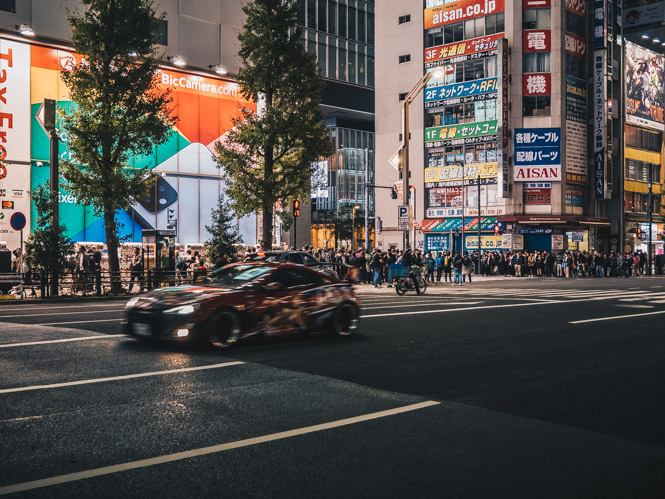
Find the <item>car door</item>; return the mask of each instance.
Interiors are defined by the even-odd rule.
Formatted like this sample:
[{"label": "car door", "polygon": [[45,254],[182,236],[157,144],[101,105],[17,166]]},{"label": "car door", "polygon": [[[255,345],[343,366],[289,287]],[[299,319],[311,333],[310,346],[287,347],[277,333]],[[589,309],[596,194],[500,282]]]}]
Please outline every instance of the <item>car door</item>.
[{"label": "car door", "polygon": [[[262,302],[257,311],[263,315],[262,328],[267,335],[282,334],[293,332],[299,332],[307,328],[309,298],[304,294],[319,284],[317,275],[304,269],[293,267],[277,269],[267,280],[263,287]],[[272,283],[277,283],[278,287],[274,289]]]}]

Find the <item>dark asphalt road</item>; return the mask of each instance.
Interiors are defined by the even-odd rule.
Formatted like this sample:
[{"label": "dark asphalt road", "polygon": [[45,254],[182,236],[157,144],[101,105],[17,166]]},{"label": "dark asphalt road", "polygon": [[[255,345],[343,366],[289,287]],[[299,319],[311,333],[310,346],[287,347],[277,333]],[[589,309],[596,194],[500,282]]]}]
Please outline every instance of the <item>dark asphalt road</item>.
[{"label": "dark asphalt road", "polygon": [[390,290],[363,289],[363,318],[358,336],[342,339],[322,337],[253,341],[227,352],[140,343],[118,334],[124,301],[0,303],[0,494],[11,492],[9,485],[51,479],[16,495],[23,497],[194,497],[572,497],[639,497],[653,475],[647,469],[653,461],[665,465],[665,278],[634,279],[523,280],[485,281],[461,288],[438,286],[423,297],[398,297]]}]

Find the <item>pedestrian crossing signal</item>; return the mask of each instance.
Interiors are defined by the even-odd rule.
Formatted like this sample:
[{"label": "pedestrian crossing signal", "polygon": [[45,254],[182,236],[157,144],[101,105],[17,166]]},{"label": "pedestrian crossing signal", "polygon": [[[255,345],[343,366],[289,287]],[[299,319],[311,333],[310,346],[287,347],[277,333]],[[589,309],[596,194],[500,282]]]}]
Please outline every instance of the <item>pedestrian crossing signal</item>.
[{"label": "pedestrian crossing signal", "polygon": [[14,201],[2,201],[2,209],[9,209],[13,210],[14,208]]},{"label": "pedestrian crossing signal", "polygon": [[501,235],[501,228],[498,224],[494,226],[494,234],[497,235]]},{"label": "pedestrian crossing signal", "polygon": [[641,228],[638,227],[636,231],[636,235],[638,239],[641,239],[642,237],[642,232]]},{"label": "pedestrian crossing signal", "polygon": [[295,217],[299,217],[300,215],[300,201],[298,200],[294,200],[293,203],[293,216]]},{"label": "pedestrian crossing signal", "polygon": [[391,198],[393,199],[397,199],[398,197],[398,195],[394,188],[391,191]]}]

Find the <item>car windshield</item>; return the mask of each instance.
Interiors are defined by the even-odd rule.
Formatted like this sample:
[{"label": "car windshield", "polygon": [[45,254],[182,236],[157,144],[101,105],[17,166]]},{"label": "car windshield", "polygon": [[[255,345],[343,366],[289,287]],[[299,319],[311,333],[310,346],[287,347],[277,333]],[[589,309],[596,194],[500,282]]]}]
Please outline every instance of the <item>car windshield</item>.
[{"label": "car windshield", "polygon": [[215,271],[207,278],[202,283],[206,285],[222,287],[239,287],[247,284],[270,272],[272,268],[267,266],[247,265],[229,265],[221,268]]}]

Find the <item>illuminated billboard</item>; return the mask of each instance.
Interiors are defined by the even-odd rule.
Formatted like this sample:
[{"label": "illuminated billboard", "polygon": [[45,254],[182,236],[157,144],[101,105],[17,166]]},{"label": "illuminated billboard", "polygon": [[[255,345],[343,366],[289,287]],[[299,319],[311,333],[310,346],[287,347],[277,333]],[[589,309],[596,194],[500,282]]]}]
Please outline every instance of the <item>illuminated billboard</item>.
[{"label": "illuminated billboard", "polygon": [[[256,105],[241,98],[237,83],[231,81],[167,69],[160,69],[160,88],[170,89],[178,121],[165,142],[155,147],[149,156],[134,156],[128,161],[131,166],[146,168],[160,173],[154,191],[126,210],[121,210],[116,214],[122,225],[120,236],[122,240],[140,241],[142,229],[164,229],[176,225],[179,243],[203,243],[210,237],[204,226],[211,225],[211,210],[216,208],[220,194],[224,192],[224,172],[218,168],[213,155],[214,143],[233,127],[233,118],[240,118],[242,107],[255,111]],[[69,91],[59,75],[81,59],[79,55],[55,48],[21,44],[28,50],[28,69],[21,80],[22,89],[29,88],[29,108],[25,115],[31,118],[24,126],[24,133],[31,139],[24,142],[31,147],[27,157],[32,159],[29,175],[29,187],[34,189],[49,178],[49,141],[35,118],[38,109],[44,99],[55,99],[59,114],[75,105],[69,99]],[[62,189],[60,195],[60,216],[69,236],[75,241],[105,241],[103,218],[95,215],[92,209],[79,203],[77,199]],[[239,220],[240,230],[246,243],[254,245],[256,238],[255,217],[246,217]],[[67,149],[67,136],[60,144],[60,158],[69,159],[71,154]]]},{"label": "illuminated billboard", "polygon": [[626,84],[626,121],[632,123],[661,131],[665,131],[665,120],[663,115],[665,107],[665,98],[663,84],[664,66],[665,58],[661,55],[637,45],[627,42],[626,47],[626,64],[625,68]]}]

